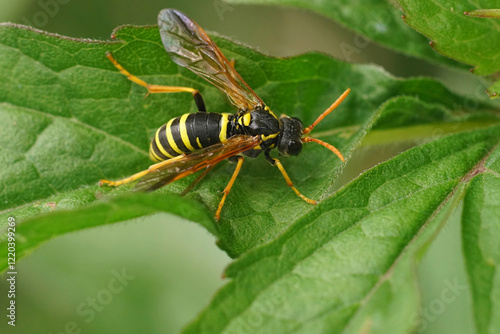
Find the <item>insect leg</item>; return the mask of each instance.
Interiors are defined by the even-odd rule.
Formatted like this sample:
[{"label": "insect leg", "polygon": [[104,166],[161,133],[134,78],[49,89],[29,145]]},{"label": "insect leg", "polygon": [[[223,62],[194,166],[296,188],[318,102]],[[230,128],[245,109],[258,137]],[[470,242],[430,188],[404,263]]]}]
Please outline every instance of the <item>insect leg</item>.
[{"label": "insect leg", "polygon": [[152,93],[163,93],[184,92],[188,92],[192,94],[196,104],[199,112],[205,112],[206,110],[205,104],[200,92],[194,88],[188,87],[174,86],[152,85],[147,83],[141,79],[131,74],[116,61],[113,57],[109,51],[106,56],[113,64],[123,75],[127,76],[127,78],[135,83],[144,87],[148,90],[147,96]]},{"label": "insect leg", "polygon": [[306,202],[314,205],[317,204],[317,201],[308,198],[303,195],[294,187],[293,183],[289,177],[280,161],[277,159],[270,157],[269,152],[270,151],[266,151],[265,154],[266,158],[273,166],[277,166],[280,171],[285,179],[285,182],[286,180],[288,186],[290,186],[295,193]]},{"label": "insect leg", "polygon": [[244,159],[242,156],[238,156],[238,159],[236,167],[230,180],[223,192],[224,194],[218,206],[218,208],[215,215],[215,219],[217,222],[220,218],[220,213],[224,204],[226,198],[230,191],[241,168]]},{"label": "insect leg", "polygon": [[150,172],[148,169],[146,169],[131,176],[117,181],[101,180],[99,182],[99,186],[103,186],[105,184],[109,186],[119,186],[133,181],[138,179],[147,174]]},{"label": "insect leg", "polygon": [[175,157],[152,165],[147,169],[132,175],[132,176],[117,181],[101,180],[99,181],[99,185],[102,186],[106,184],[106,185],[111,186],[119,186],[136,180],[151,172],[164,167],[167,165],[177,161],[185,157],[185,154],[183,154]]}]

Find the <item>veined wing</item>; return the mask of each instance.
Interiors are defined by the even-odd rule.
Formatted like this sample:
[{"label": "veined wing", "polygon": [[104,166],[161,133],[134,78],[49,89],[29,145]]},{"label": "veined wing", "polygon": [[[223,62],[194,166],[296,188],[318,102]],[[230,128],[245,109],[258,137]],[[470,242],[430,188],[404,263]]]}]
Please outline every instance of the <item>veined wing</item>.
[{"label": "veined wing", "polygon": [[164,46],[167,52],[175,63],[180,66],[185,67],[202,77],[228,95],[229,99],[238,109],[248,110],[255,109],[258,105],[263,105],[263,101],[259,98],[235,70],[217,46],[201,27],[181,12],[173,9],[164,9],[159,13],[158,21],[161,38]]},{"label": "veined wing", "polygon": [[160,188],[170,183],[185,177],[203,169],[212,167],[225,159],[253,148],[259,145],[261,141],[258,136],[241,135],[237,135],[228,139],[227,143],[221,143],[212,145],[206,148],[195,151],[186,155],[179,156],[159,163],[150,167],[151,172],[142,177],[135,187],[135,190],[144,191],[152,191]]}]

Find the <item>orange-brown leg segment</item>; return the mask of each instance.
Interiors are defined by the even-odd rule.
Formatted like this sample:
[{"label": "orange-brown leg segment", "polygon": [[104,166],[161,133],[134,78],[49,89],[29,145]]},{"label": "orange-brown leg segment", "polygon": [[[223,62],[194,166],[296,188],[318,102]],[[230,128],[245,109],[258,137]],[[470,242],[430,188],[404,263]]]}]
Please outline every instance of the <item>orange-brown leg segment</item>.
[{"label": "orange-brown leg segment", "polygon": [[124,68],[115,60],[109,51],[106,56],[120,72],[133,82],[139,85],[144,87],[148,90],[147,96],[152,93],[165,93],[184,92],[188,92],[192,94],[198,109],[201,113],[206,111],[205,103],[199,91],[193,88],[188,87],[174,86],[152,85],[147,83],[141,79],[135,76],[130,73]]},{"label": "orange-brown leg segment", "polygon": [[308,203],[315,205],[317,204],[317,201],[308,198],[303,195],[294,187],[293,183],[289,177],[280,161],[277,159],[270,157],[269,152],[266,152],[266,158],[272,165],[277,166],[280,171],[285,179],[287,183],[287,185],[291,187],[294,192],[302,199]]},{"label": "orange-brown leg segment", "polygon": [[215,215],[215,219],[217,222],[220,218],[220,214],[226,198],[230,191],[235,181],[242,166],[244,159],[242,156],[238,156],[238,159],[236,167],[231,178],[229,182],[223,191],[223,196],[218,206],[218,208]]}]

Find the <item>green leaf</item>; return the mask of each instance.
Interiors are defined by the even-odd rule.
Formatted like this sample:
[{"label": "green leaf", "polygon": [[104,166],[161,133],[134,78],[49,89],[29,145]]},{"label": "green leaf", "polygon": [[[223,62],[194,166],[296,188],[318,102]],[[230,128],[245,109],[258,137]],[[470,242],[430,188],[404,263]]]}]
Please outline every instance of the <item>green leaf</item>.
[{"label": "green leaf", "polygon": [[490,98],[496,98],[500,96],[500,81],[497,81],[491,85],[486,91]]},{"label": "green leaf", "polygon": [[416,315],[418,294],[412,266],[442,226],[463,195],[468,182],[483,173],[481,162],[489,156],[493,147],[500,143],[500,126],[452,135],[410,150],[366,172],[298,220],[288,230],[271,242],[248,252],[230,265],[225,274],[232,280],[221,289],[204,312],[186,329],[184,333],[231,333],[235,332],[266,333],[284,332],[289,333],[387,333],[388,327],[394,333],[415,331],[418,321]]},{"label": "green leaf", "polygon": [[227,2],[237,4],[255,4],[288,6],[306,9],[335,21],[363,36],[368,40],[356,39],[349,43],[341,43],[338,47],[348,61],[352,54],[358,52],[371,40],[402,53],[415,57],[424,59],[434,63],[438,63],[465,69],[464,65],[442,56],[431,49],[428,44],[428,40],[423,36],[417,33],[405,24],[401,18],[401,11],[388,1],[364,1],[360,3],[347,0],[337,1],[321,0],[317,1],[299,0],[224,0]]},{"label": "green leaf", "polygon": [[480,165],[479,169],[482,173],[474,178],[471,182],[464,201],[464,207],[462,221],[462,231],[463,245],[468,274],[470,280],[473,299],[473,310],[477,333],[500,333],[500,302],[499,293],[500,279],[496,273],[500,268],[500,255],[498,243],[500,239],[500,150],[498,146],[495,151]]},{"label": "green leaf", "polygon": [[[472,1],[434,0],[430,1],[406,0],[397,0],[405,14],[405,21],[412,27],[432,40],[432,47],[444,55],[470,65],[474,66],[474,73],[478,75],[488,75],[500,71],[500,60],[498,56],[500,49],[500,26],[498,21],[491,18],[487,19],[467,16],[464,12],[480,9],[495,8],[499,3],[492,0],[483,1],[479,3]],[[498,97],[498,87],[494,86],[488,90],[491,97]]]},{"label": "green leaf", "polygon": [[[70,197],[57,196],[62,198],[57,202],[51,202],[52,206],[56,203],[65,208],[54,214],[42,215],[37,218],[26,221],[22,221],[23,213],[29,216],[38,211],[50,211],[50,206],[41,204],[37,207],[26,207],[24,213],[21,209],[17,215],[6,214],[2,215],[3,220],[8,222],[8,217],[14,217],[17,223],[15,228],[16,250],[16,260],[28,255],[35,248],[57,236],[79,230],[123,221],[160,212],[169,212],[199,223],[209,231],[215,234],[214,221],[201,204],[190,200],[183,199],[177,196],[165,194],[129,194],[97,202],[90,208],[86,207],[83,203],[93,202],[92,195],[96,193],[96,186],[73,192]],[[7,269],[7,238],[0,241],[2,248],[0,254],[0,271]]]},{"label": "green leaf", "polygon": [[[184,200],[172,201],[170,194],[179,194],[191,180],[181,180],[158,192],[158,196],[165,196],[165,206],[159,206],[157,195],[138,200],[142,208],[134,213],[126,207],[132,198],[140,198],[141,194],[129,195],[131,187],[125,186],[117,189],[99,188],[94,184],[101,178],[115,179],[130,175],[148,166],[147,152],[150,138],[156,129],[172,117],[197,110],[189,94],[154,94],[145,99],[145,90],[129,81],[114,68],[105,57],[105,51],[112,51],[120,63],[131,72],[155,84],[194,86],[200,89],[211,111],[230,112],[230,106],[217,90],[192,73],[173,64],[164,51],[156,27],[121,27],[115,34],[122,41],[106,42],[69,39],[11,25],[2,25],[0,29],[0,119],[6,126],[0,127],[0,158],[5,166],[0,173],[3,185],[0,206],[4,210],[1,217],[14,216],[22,225],[21,234],[31,235],[51,220],[51,232],[34,239],[21,238],[23,254],[55,236],[66,232],[132,218],[158,211],[172,212],[202,224],[219,238],[221,247],[234,257],[276,236],[298,218],[314,208],[301,200],[288,188],[279,172],[261,158],[246,162],[224,208],[220,224],[209,223],[205,217],[214,213],[220,199],[220,194],[235,167],[222,163]],[[428,124],[431,130],[434,121],[450,124],[466,123],[472,115],[484,122],[498,122],[498,116],[486,113],[488,106],[475,102],[472,110],[461,110],[468,104],[464,98],[451,93],[438,82],[424,78],[397,80],[375,66],[345,64],[322,54],[311,53],[287,59],[272,58],[224,39],[214,37],[225,55],[236,60],[236,68],[247,81],[275,112],[298,117],[308,125],[347,87],[355,88],[343,105],[319,125],[312,134],[337,146],[347,159],[380,113],[379,105],[393,96],[409,96],[392,102],[392,122],[384,121],[386,128],[403,128],[409,124]],[[289,174],[298,188],[308,197],[319,199],[327,195],[339,173],[340,161],[331,153],[318,145],[309,144],[297,159],[282,159]],[[67,226],[67,218],[71,213],[89,217],[95,214],[99,219]],[[195,206],[196,216],[175,209],[172,205],[183,201],[186,207],[193,207],[194,202],[202,203],[202,208]],[[429,107],[448,110],[437,113],[425,111],[427,116],[414,118]],[[405,138],[391,137],[393,141]]]},{"label": "green leaf", "polygon": [[[131,184],[117,189],[100,188],[95,184],[100,178],[122,178],[148,167],[148,145],[153,132],[170,118],[197,110],[189,94],[153,94],[144,99],[145,90],[119,74],[104,56],[110,50],[125,68],[151,83],[199,87],[210,111],[231,112],[231,107],[216,89],[195,75],[173,64],[165,53],[156,27],[120,27],[115,34],[119,41],[109,42],[70,39],[12,25],[0,25],[0,159],[3,167],[0,173],[0,221],[16,218],[16,259],[22,258],[47,241],[62,234],[166,211],[202,225],[219,239],[219,245],[233,257],[241,257],[226,270],[232,281],[218,293],[210,306],[185,331],[190,332],[309,332],[386,333],[388,328],[396,332],[413,332],[418,325],[419,297],[416,264],[464,197],[464,246],[474,301],[476,326],[479,333],[498,332],[499,301],[495,273],[497,258],[498,185],[500,128],[498,111],[488,104],[454,94],[437,82],[428,78],[396,79],[374,66],[346,64],[316,52],[286,59],[272,58],[225,39],[213,36],[227,57],[236,61],[236,69],[277,114],[285,113],[309,124],[347,87],[354,89],[346,101],[314,130],[313,135],[337,146],[348,159],[359,144],[402,143],[417,140],[429,141],[450,133],[458,133],[413,149],[361,175],[358,179],[337,191],[342,165],[338,159],[319,145],[307,145],[299,158],[281,159],[296,186],[307,196],[322,201],[317,207],[304,203],[287,187],[280,173],[262,159],[247,159],[224,208],[220,224],[211,218],[235,166],[222,163],[184,199],[178,196],[192,177],[150,194],[134,193]],[[0,233],[0,271],[7,269],[7,228]]]}]

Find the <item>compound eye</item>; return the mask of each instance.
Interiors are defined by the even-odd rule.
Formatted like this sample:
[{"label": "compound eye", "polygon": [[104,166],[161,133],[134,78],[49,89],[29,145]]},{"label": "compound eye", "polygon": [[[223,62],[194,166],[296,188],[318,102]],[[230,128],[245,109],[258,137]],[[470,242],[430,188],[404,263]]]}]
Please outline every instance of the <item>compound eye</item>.
[{"label": "compound eye", "polygon": [[302,148],[302,143],[301,141],[291,140],[287,142],[287,146],[286,153],[289,155],[297,155],[301,152]]}]

